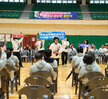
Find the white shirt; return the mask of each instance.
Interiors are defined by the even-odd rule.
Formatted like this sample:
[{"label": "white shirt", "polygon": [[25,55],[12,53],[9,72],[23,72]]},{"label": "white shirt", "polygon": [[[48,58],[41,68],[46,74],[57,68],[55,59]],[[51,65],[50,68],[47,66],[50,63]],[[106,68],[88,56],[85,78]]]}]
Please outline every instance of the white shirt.
[{"label": "white shirt", "polygon": [[108,49],[106,48],[104,48],[103,52],[107,57],[108,53]]},{"label": "white shirt", "polygon": [[21,40],[15,41],[12,39],[12,40],[13,50],[14,48],[13,52],[20,52],[20,43],[22,42],[23,38],[19,39]]},{"label": "white shirt", "polygon": [[37,50],[39,51],[44,50],[44,41],[37,41],[35,45],[37,45]]},{"label": "white shirt", "polygon": [[104,49],[105,48],[99,48],[99,52],[103,53]]},{"label": "white shirt", "polygon": [[68,52],[68,48],[67,47],[69,46],[69,42],[67,41],[62,40],[62,51],[64,52]]},{"label": "white shirt", "polygon": [[[60,53],[61,53],[61,44],[58,43],[58,44],[52,43],[49,48],[50,49],[52,50],[52,56],[51,56],[52,58],[60,58]],[[58,54],[53,53],[58,50]],[[60,49],[59,49],[60,46]],[[59,50],[58,49],[59,49]]]}]

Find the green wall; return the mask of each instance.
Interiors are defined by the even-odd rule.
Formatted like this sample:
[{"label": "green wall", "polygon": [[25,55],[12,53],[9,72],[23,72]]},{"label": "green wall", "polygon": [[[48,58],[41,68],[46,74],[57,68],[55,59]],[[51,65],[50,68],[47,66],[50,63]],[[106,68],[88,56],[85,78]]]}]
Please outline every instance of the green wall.
[{"label": "green wall", "polygon": [[12,43],[10,42],[8,42],[7,45],[8,47],[12,47]]},{"label": "green wall", "polygon": [[[102,44],[108,43],[108,36],[70,36],[68,35],[67,37],[69,41],[69,42],[74,44],[75,48],[77,48],[79,43],[84,42],[85,39],[88,39],[90,44],[95,44],[97,48],[100,48]],[[52,42],[53,44],[53,40],[46,40],[45,43],[45,48],[47,48],[47,45],[51,44]],[[7,46],[11,47],[12,45],[10,41],[9,43],[8,41]],[[58,42],[61,43],[61,41]]]},{"label": "green wall", "polygon": [[[95,44],[97,48],[97,49],[101,47],[102,44],[108,43],[108,36],[70,36],[68,35],[67,37],[69,41],[69,43],[73,43],[76,49],[78,46],[78,44],[82,42],[83,43],[85,39],[88,39],[90,44]],[[54,41],[46,40],[45,43],[45,48],[48,48],[46,46],[52,43]],[[60,41],[59,41],[60,43],[62,42]]]}]

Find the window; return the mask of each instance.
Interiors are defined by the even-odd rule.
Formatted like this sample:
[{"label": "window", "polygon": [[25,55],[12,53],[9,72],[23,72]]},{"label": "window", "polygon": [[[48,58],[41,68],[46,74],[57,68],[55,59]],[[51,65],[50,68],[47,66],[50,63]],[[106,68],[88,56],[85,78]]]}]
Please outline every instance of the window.
[{"label": "window", "polygon": [[104,3],[104,0],[100,0],[100,3]]},{"label": "window", "polygon": [[14,0],[9,0],[9,2],[14,2]]},{"label": "window", "polygon": [[56,3],[56,0],[52,0],[52,3]]},{"label": "window", "polygon": [[37,0],[37,3],[76,3],[76,0]]},{"label": "window", "polygon": [[63,3],[67,3],[67,0],[63,0]]},{"label": "window", "polygon": [[19,2],[19,0],[14,0],[15,2]]},{"label": "window", "polygon": [[73,3],[76,3],[76,0],[73,0]]},{"label": "window", "polygon": [[46,3],[51,3],[51,0],[46,0]]},{"label": "window", "polygon": [[24,0],[0,0],[0,2],[24,2]]},{"label": "window", "polygon": [[20,0],[20,2],[24,2],[24,0]]},{"label": "window", "polygon": [[37,0],[37,3],[40,3],[40,0]]},{"label": "window", "polygon": [[8,2],[8,0],[4,0],[4,2]]},{"label": "window", "polygon": [[93,0],[90,0],[90,3],[93,3]]},{"label": "window", "polygon": [[103,4],[107,3],[108,5],[108,0],[90,0],[90,3]]},{"label": "window", "polygon": [[95,3],[99,3],[99,0],[95,0]]},{"label": "window", "polygon": [[45,0],[41,0],[41,3],[45,3]]},{"label": "window", "polygon": [[68,3],[72,3],[72,1],[68,1]]},{"label": "window", "polygon": [[57,0],[57,3],[61,3],[61,0]]},{"label": "window", "polygon": [[107,0],[104,2],[108,4],[108,0]]}]

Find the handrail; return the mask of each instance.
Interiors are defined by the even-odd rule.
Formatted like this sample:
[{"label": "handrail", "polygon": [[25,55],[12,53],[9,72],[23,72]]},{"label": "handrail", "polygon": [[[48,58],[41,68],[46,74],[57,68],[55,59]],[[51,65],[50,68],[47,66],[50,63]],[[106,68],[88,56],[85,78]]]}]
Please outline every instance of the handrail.
[{"label": "handrail", "polygon": [[[84,13],[108,13],[108,11],[106,12],[98,11],[94,12],[96,11],[70,11],[71,12]],[[14,12],[36,12],[34,11],[25,11],[21,10],[23,11],[19,10],[0,10],[1,11]],[[63,11],[46,11],[47,12],[63,12]],[[68,11],[64,11],[65,12],[69,12]]]}]

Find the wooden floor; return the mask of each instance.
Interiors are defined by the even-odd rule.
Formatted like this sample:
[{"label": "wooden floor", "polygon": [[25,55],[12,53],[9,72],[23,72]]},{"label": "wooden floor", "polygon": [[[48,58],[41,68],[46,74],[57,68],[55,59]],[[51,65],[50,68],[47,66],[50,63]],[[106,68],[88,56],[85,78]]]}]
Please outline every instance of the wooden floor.
[{"label": "wooden floor", "polygon": [[[71,84],[72,80],[70,76],[70,80],[69,78],[65,83],[65,80],[68,74],[70,73],[71,69],[71,65],[69,62],[67,67],[61,67],[61,63],[60,66],[57,68],[59,68],[58,79],[58,91],[56,95],[55,94],[55,99],[78,99],[78,98],[77,94],[76,96],[74,90],[76,89],[73,87],[71,87]],[[23,64],[24,68],[21,68],[21,84],[18,89],[22,88],[24,85],[24,79],[29,76],[29,71],[32,64],[30,63],[26,63],[28,62],[24,63]],[[18,95],[17,92],[14,92],[14,94],[10,94],[10,99],[18,99]],[[104,74],[104,70],[106,67],[106,65],[100,65],[101,68]],[[25,95],[24,97],[23,95],[22,99],[26,99]]]}]

